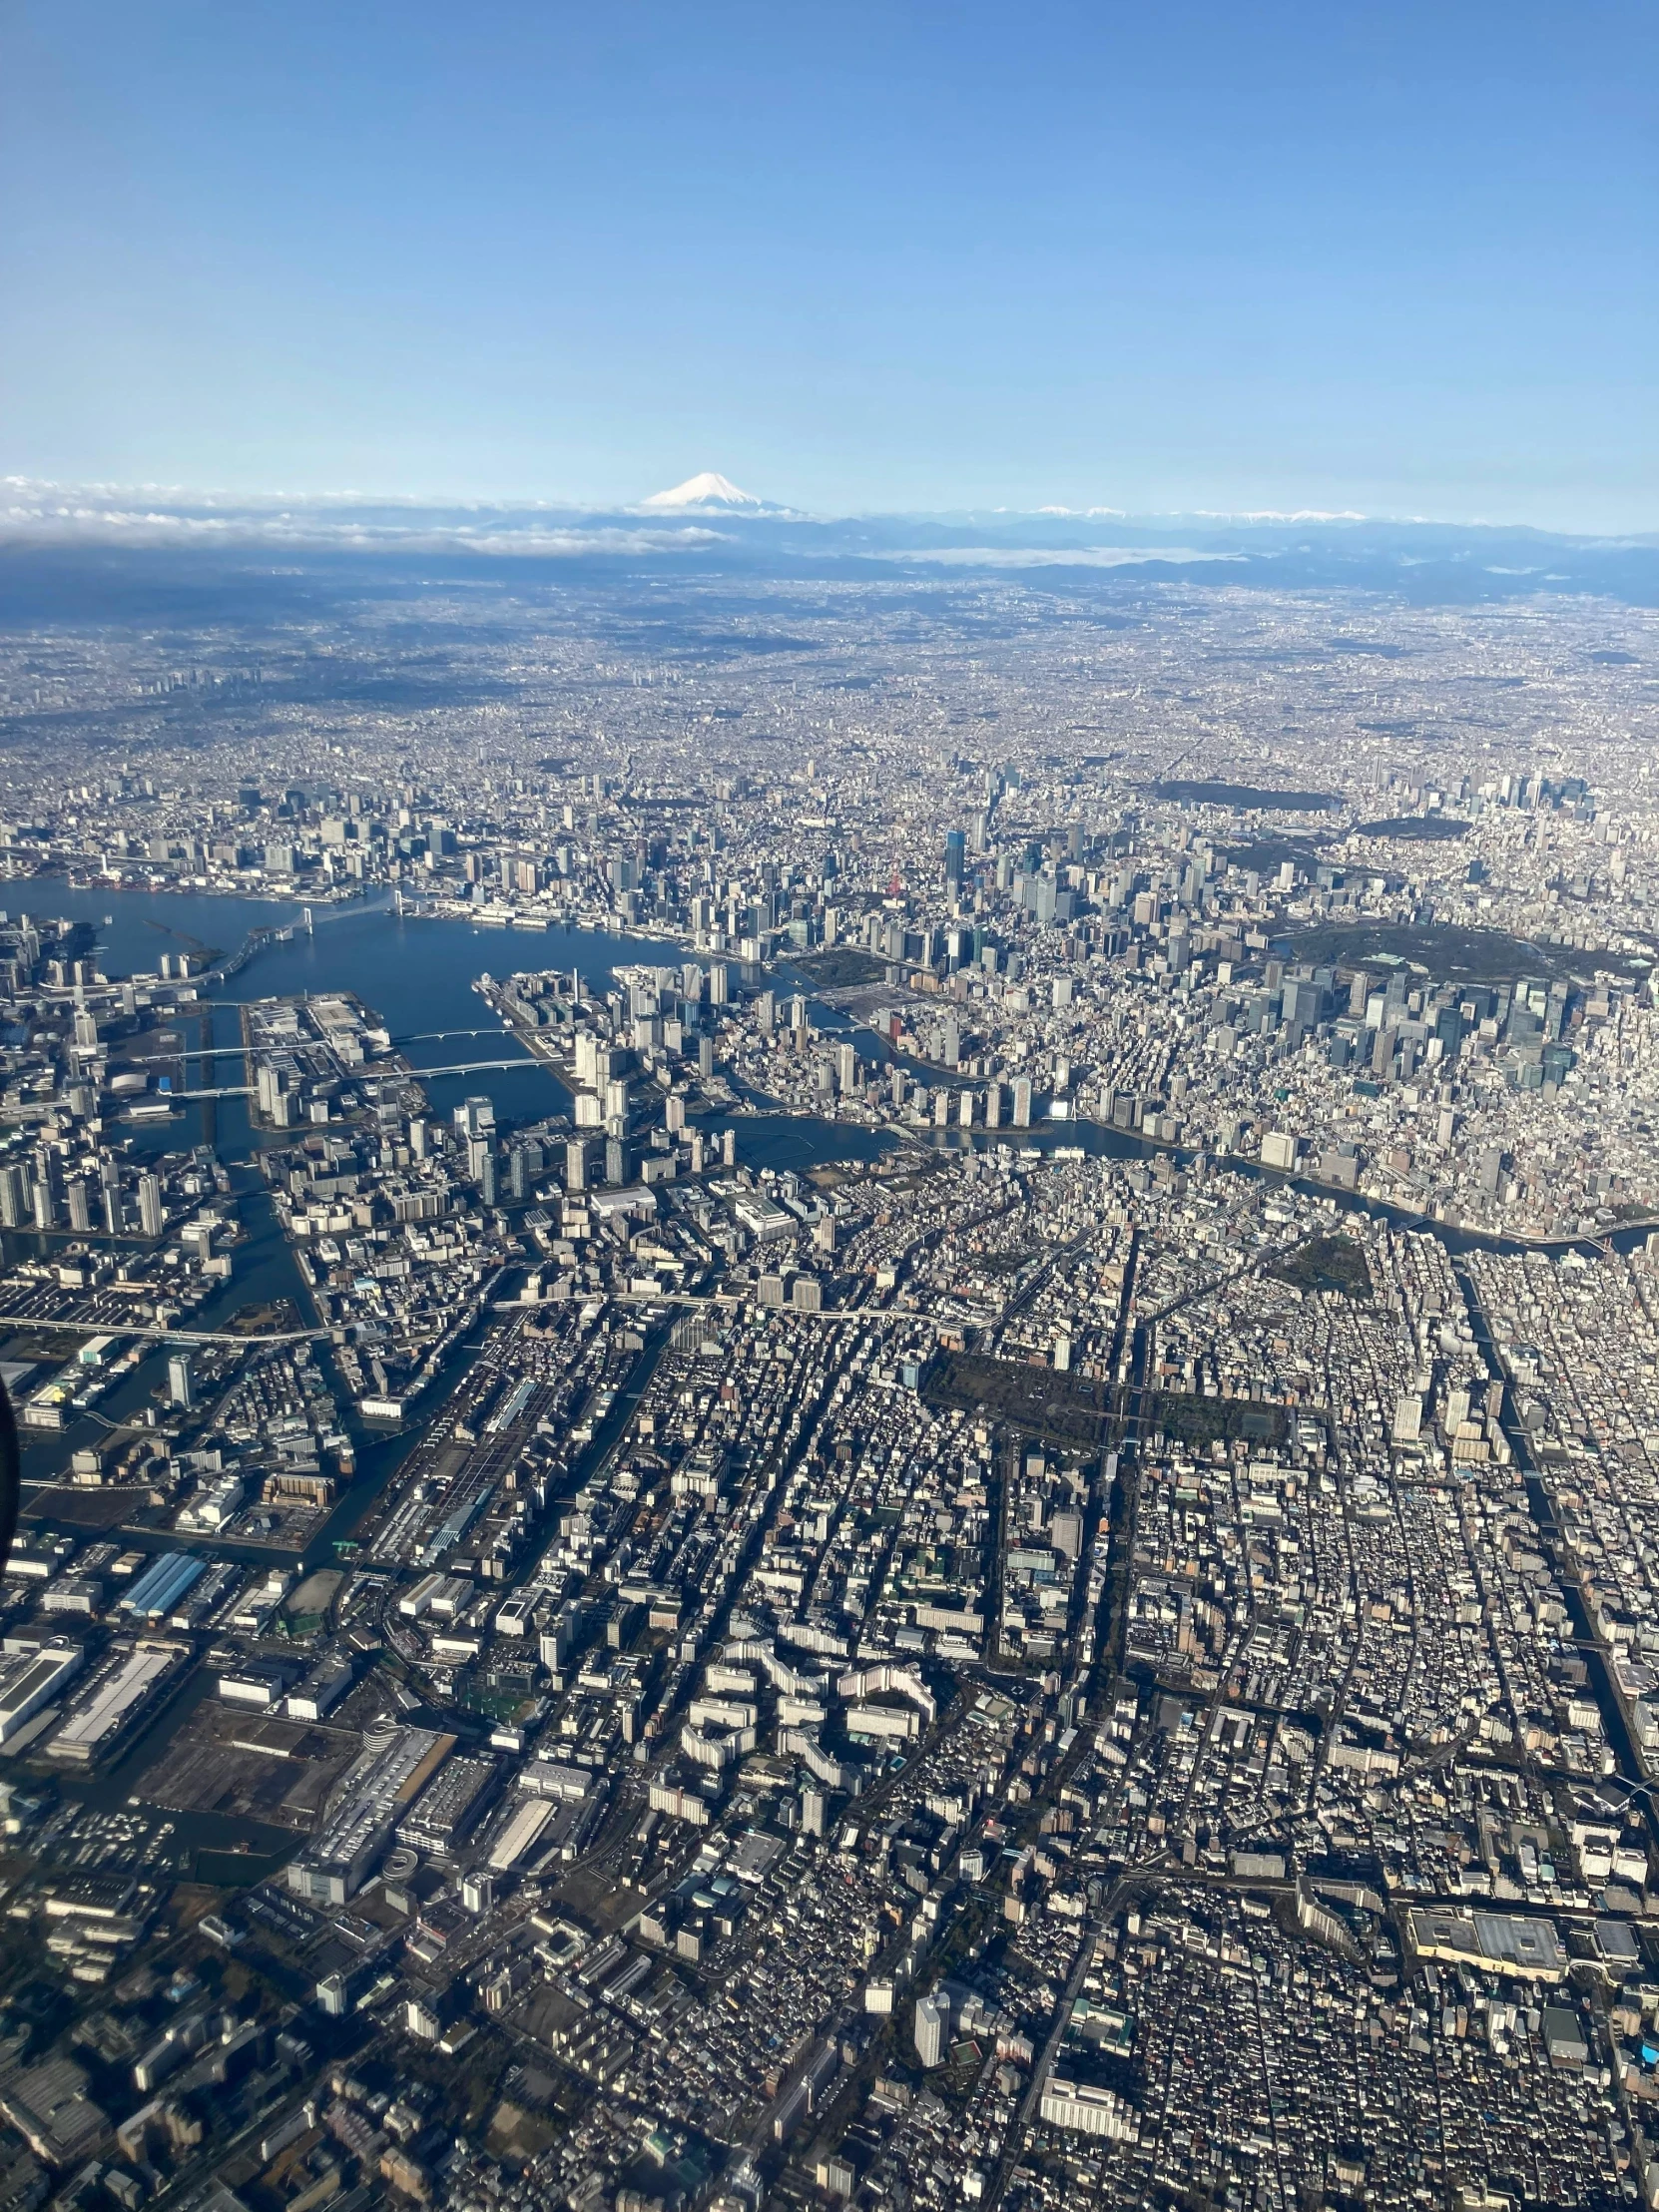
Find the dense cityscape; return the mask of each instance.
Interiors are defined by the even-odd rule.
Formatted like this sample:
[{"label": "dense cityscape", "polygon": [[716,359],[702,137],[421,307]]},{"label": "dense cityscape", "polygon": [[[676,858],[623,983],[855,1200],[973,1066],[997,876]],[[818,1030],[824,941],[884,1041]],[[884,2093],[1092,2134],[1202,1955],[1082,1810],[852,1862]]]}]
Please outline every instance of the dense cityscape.
[{"label": "dense cityscape", "polygon": [[645,559],[615,571],[278,586],[259,619],[186,591],[151,622],[32,618],[0,630],[0,1367],[24,1439],[24,1515],[0,1591],[0,2211],[351,2212],[370,2203],[638,2212],[790,2206],[1266,2208],[1659,2204],[1659,618],[1604,594],[1449,595],[985,570],[723,576]]}]

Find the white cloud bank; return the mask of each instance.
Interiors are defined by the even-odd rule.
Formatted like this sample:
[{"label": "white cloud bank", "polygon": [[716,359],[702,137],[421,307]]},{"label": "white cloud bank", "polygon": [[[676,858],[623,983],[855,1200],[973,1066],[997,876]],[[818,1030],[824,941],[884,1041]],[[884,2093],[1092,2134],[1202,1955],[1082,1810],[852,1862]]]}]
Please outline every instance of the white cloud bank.
[{"label": "white cloud bank", "polygon": [[170,487],[62,486],[9,476],[0,480],[0,540],[40,544],[196,548],[274,548],[294,551],[471,552],[484,556],[580,557],[584,555],[694,552],[723,541],[723,533],[702,525],[636,527],[607,523],[584,525],[564,510],[522,505],[510,508],[437,506],[343,494],[292,501],[197,494]]}]

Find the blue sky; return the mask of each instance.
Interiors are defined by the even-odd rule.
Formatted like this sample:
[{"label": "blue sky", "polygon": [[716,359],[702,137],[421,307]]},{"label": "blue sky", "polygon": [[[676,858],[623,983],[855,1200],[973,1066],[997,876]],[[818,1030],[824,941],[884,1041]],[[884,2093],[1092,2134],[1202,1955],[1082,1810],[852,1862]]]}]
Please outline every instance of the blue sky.
[{"label": "blue sky", "polygon": [[1333,508],[1597,530],[1658,529],[1659,15],[1647,0],[1574,6],[1187,0],[863,5],[448,0],[10,0],[0,24],[0,471],[74,481],[624,503],[708,467],[770,497],[818,510],[1104,504],[1134,511]]}]

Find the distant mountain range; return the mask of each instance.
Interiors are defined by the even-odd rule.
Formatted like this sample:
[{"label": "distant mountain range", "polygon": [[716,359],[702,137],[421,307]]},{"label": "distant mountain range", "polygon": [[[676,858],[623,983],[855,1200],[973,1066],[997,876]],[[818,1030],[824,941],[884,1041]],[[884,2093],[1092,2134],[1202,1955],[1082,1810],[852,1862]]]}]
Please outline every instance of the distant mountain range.
[{"label": "distant mountain range", "polygon": [[1342,514],[1128,515],[1101,509],[812,515],[766,500],[707,470],[631,506],[603,508],[548,501],[433,501],[348,494],[286,497],[0,478],[0,620],[43,619],[164,589],[162,578],[240,573],[274,554],[343,585],[348,573],[402,573],[409,563],[475,574],[481,566],[587,568],[876,583],[895,577],[960,587],[991,577],[1038,592],[1118,596],[1170,587],[1381,592],[1401,603],[1450,605],[1567,594],[1659,608],[1659,537],[1574,537],[1513,525],[1458,524]]}]

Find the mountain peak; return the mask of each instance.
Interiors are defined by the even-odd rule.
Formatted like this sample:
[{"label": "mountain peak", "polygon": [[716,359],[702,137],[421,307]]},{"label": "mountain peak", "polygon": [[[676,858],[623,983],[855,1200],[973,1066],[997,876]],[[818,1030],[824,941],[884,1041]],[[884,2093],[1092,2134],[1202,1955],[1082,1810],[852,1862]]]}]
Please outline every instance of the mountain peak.
[{"label": "mountain peak", "polygon": [[641,504],[645,510],[658,511],[706,509],[735,510],[758,512],[765,510],[768,503],[736,486],[722,474],[705,470],[676,486],[646,498]]}]

